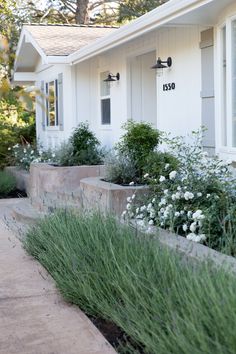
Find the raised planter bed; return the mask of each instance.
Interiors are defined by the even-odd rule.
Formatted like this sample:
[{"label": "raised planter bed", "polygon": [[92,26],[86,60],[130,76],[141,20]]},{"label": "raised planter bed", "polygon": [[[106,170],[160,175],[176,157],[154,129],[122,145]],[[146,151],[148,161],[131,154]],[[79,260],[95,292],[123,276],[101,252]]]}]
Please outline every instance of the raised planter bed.
[{"label": "raised planter bed", "polygon": [[81,179],[88,177],[102,176],[104,167],[103,165],[89,166],[79,166],[59,167],[47,164],[48,163],[32,163],[30,169],[30,197],[33,206],[40,210],[44,210],[50,208],[72,206],[77,208],[82,206],[80,183]]},{"label": "raised planter bed", "polygon": [[19,191],[24,191],[28,196],[30,192],[30,173],[27,171],[15,166],[7,166],[9,167],[5,167],[5,171],[14,176],[16,180],[16,186]]},{"label": "raised planter bed", "polygon": [[88,210],[96,209],[102,212],[109,212],[118,216],[125,210],[127,202],[127,198],[133,196],[134,192],[138,195],[146,194],[148,191],[148,186],[123,186],[103,181],[100,177],[94,177],[92,178],[86,178],[82,179],[80,183],[83,201],[83,207]]}]

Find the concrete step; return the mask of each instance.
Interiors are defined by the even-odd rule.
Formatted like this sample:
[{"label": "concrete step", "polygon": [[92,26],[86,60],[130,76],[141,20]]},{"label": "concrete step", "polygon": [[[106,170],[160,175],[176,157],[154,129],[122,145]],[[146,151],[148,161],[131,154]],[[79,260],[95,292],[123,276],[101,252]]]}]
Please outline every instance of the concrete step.
[{"label": "concrete step", "polygon": [[14,233],[17,238],[22,239],[29,228],[34,224],[41,218],[45,216],[45,213],[39,212],[34,209],[31,204],[29,198],[21,198],[14,201],[5,201],[5,207],[2,219],[10,231]]}]

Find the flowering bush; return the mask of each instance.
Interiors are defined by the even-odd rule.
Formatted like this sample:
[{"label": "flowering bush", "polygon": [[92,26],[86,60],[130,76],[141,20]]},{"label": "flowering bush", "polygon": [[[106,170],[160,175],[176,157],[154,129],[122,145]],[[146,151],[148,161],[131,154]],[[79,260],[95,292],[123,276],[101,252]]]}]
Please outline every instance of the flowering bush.
[{"label": "flowering bush", "polygon": [[191,143],[187,143],[184,139],[179,137],[171,140],[167,137],[165,140],[168,149],[179,161],[178,170],[171,171],[166,175],[166,171],[170,166],[165,166],[163,172],[158,181],[149,174],[145,175],[147,181],[150,185],[151,194],[148,201],[143,205],[137,204],[135,197],[128,201],[127,209],[124,215],[135,218],[138,224],[144,227],[154,225],[170,230],[184,236],[188,239],[197,242],[202,242],[216,249],[220,249],[224,248],[226,238],[230,238],[232,245],[230,253],[234,253],[236,236],[236,231],[232,236],[232,222],[236,222],[232,217],[232,208],[236,200],[235,192],[236,190],[236,182],[227,163],[225,163],[216,157],[208,157],[207,153],[203,151],[201,143],[202,131],[193,132]]},{"label": "flowering bush", "polygon": [[33,162],[37,163],[40,162],[52,162],[55,157],[55,153],[49,150],[47,151],[43,151],[42,149],[38,149],[35,146],[28,143],[24,143],[26,144],[17,144],[12,147],[13,148],[9,147],[8,149],[12,154],[12,159],[11,159],[13,164],[22,168],[29,171],[30,165]]}]

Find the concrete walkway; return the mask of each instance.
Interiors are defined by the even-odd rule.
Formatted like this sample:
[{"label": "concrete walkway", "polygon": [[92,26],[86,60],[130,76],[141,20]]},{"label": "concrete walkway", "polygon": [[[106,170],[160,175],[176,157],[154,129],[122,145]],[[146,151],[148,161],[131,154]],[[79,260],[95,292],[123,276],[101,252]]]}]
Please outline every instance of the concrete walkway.
[{"label": "concrete walkway", "polygon": [[[100,333],[88,319],[79,309],[64,302],[58,293],[51,278],[38,262],[26,254],[22,247],[20,242],[12,233],[8,231],[2,219],[0,222],[0,354],[115,354],[115,351]],[[11,206],[10,201],[0,202],[0,220],[5,210],[9,210]]]}]

